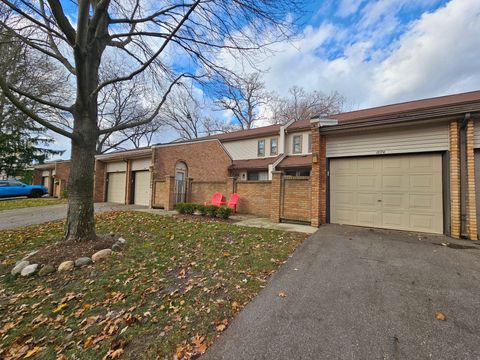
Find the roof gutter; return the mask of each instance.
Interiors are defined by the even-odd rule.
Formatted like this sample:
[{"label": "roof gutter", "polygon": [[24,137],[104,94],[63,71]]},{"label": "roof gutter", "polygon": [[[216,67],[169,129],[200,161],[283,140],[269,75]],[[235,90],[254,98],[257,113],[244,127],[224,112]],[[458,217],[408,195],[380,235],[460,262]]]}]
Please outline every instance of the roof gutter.
[{"label": "roof gutter", "polygon": [[472,117],[476,114],[480,113],[480,104],[470,105],[465,105],[453,107],[436,111],[432,110],[406,114],[395,114],[378,118],[359,120],[351,120],[342,122],[337,125],[324,127],[321,131],[325,133],[343,130],[352,129],[371,127],[381,125],[389,125],[425,120],[432,120],[440,118],[443,120],[458,120],[459,115],[467,113],[472,113]]}]

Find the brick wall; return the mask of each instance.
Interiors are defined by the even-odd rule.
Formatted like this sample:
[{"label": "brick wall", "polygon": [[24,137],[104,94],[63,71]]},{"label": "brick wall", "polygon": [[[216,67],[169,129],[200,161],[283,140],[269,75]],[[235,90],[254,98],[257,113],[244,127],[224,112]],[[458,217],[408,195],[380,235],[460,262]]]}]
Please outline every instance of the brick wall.
[{"label": "brick wall", "polygon": [[271,183],[271,181],[240,181],[236,183],[237,192],[240,196],[238,207],[238,213],[252,214],[264,217],[270,217]]},{"label": "brick wall", "polygon": [[182,161],[187,165],[188,171],[188,176],[195,181],[226,181],[229,176],[228,169],[232,162],[230,158],[220,143],[216,141],[210,141],[154,148],[153,153],[153,176],[154,180],[162,180],[168,175],[175,175],[175,167],[178,161]]},{"label": "brick wall", "polygon": [[283,195],[282,200],[282,209],[281,218],[287,220],[293,220],[311,222],[311,184],[310,177],[305,177],[283,176],[283,186],[282,191]]},{"label": "brick wall", "polygon": [[105,200],[105,192],[106,188],[105,184],[106,176],[106,163],[102,162],[103,161],[96,160],[95,164],[95,168],[94,191],[94,202],[104,202]]},{"label": "brick wall", "polygon": [[64,161],[55,163],[55,177],[54,175],[55,187],[54,195],[60,198],[64,196],[66,189],[68,192],[68,182],[70,171],[70,161]]},{"label": "brick wall", "polygon": [[450,170],[450,209],[451,225],[450,234],[452,237],[459,238],[461,229],[460,218],[460,158],[458,137],[459,135],[459,130],[457,121],[454,121],[449,124]]},{"label": "brick wall", "polygon": [[228,191],[226,181],[215,182],[197,181],[192,181],[190,184],[189,194],[190,196],[189,201],[192,202],[202,204],[211,200],[212,196],[215,192],[219,192],[223,194],[227,199],[232,191]]},{"label": "brick wall", "polygon": [[474,120],[469,120],[467,124],[466,133],[466,139],[467,149],[466,153],[467,175],[467,200],[466,204],[467,220],[467,228],[468,238],[472,240],[477,240],[477,224],[475,183],[474,152]]},{"label": "brick wall", "polygon": [[166,184],[165,180],[156,180],[155,179],[153,188],[154,192],[153,197],[153,202],[152,207],[161,208],[165,207],[166,197],[165,191],[166,189]]},{"label": "brick wall", "polygon": [[325,136],[321,136],[317,121],[316,123],[312,123],[312,168],[310,176],[311,184],[311,225],[317,227],[326,222],[327,207],[326,190],[327,185],[326,168],[326,141]]}]

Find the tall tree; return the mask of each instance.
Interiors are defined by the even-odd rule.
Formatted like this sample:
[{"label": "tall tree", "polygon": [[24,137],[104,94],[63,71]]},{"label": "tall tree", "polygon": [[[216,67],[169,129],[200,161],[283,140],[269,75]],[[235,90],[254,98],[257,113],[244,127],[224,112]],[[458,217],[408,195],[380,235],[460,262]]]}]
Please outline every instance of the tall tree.
[{"label": "tall tree", "polygon": [[[25,169],[33,163],[43,163],[49,156],[62,154],[63,151],[53,150],[48,147],[55,141],[47,133],[45,128],[38,125],[11,103],[0,88],[0,173],[9,177],[15,177],[23,174]],[[4,31],[0,31],[0,73],[5,74],[9,82],[17,87],[28,88],[38,96],[47,96],[51,94],[58,88],[58,84],[50,79],[44,77],[39,69],[47,70],[52,69],[52,64],[44,57],[32,57],[24,43],[9,35]],[[23,101],[34,107],[34,103],[24,97]]]},{"label": "tall tree", "polygon": [[[71,75],[74,95],[74,104],[51,100],[17,87],[9,81],[5,74],[0,74],[0,87],[11,102],[40,125],[71,139],[72,168],[70,172],[68,210],[65,237],[67,241],[96,239],[93,200],[94,162],[98,137],[109,132],[119,131],[151,122],[157,115],[172,89],[182,78],[212,75],[223,77],[232,72],[218,62],[218,54],[223,51],[245,56],[271,42],[285,39],[291,27],[291,14],[295,12],[296,0],[204,0],[156,2],[136,0],[80,0],[69,2],[65,8],[60,0],[0,0],[13,12],[13,16],[1,22],[7,31],[33,49],[56,60]],[[99,94],[116,83],[127,82],[146,72],[163,83],[162,93],[153,112],[141,120],[100,129],[98,116]],[[44,106],[71,114],[73,121],[72,130],[50,121],[23,101],[24,96]],[[119,75],[106,79],[100,79],[100,73],[106,52],[119,60]],[[182,62],[171,58],[176,54],[180,54]]]},{"label": "tall tree", "polygon": [[307,92],[303,87],[294,86],[289,89],[288,97],[274,96],[270,104],[272,112],[272,118],[273,122],[283,124],[288,122],[309,119],[313,116],[321,116],[325,117],[342,111],[345,101],[342,95],[335,91],[327,95],[319,91],[315,91]]},{"label": "tall tree", "polygon": [[270,96],[266,90],[263,82],[260,77],[259,73],[255,72],[250,74],[242,75],[235,75],[225,80],[225,85],[217,88],[217,104],[220,109],[227,110],[231,112],[238,123],[242,130],[249,129],[253,127],[256,121],[264,119],[262,112],[262,108],[268,104]]},{"label": "tall tree", "polygon": [[[135,124],[150,116],[155,110],[156,104],[154,98],[151,93],[153,92],[143,77],[140,76],[133,79],[128,83],[124,82],[118,82],[113,84],[99,95],[99,104],[98,123],[100,128],[111,130],[99,135],[97,141],[97,154],[102,154],[114,150],[124,150],[132,146],[136,148],[141,147],[143,144],[148,145],[154,134],[160,127],[160,121],[155,119],[148,123],[139,125],[116,132],[115,128],[122,125]],[[107,70],[103,78],[110,78],[115,71],[113,63]]]},{"label": "tall tree", "polygon": [[232,131],[235,128],[230,124],[215,117],[206,116],[205,112],[210,108],[199,96],[195,96],[195,92],[185,86],[181,86],[173,91],[160,113],[160,122],[174,130],[178,135],[180,140],[190,140],[205,136]]}]

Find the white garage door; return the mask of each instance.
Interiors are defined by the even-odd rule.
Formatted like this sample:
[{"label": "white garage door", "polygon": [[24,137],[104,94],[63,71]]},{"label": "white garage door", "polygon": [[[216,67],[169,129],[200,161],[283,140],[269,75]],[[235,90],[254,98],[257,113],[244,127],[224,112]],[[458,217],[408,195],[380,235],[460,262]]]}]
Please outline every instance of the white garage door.
[{"label": "white garage door", "polygon": [[335,223],[392,229],[437,233],[443,233],[442,171],[442,160],[439,154],[424,154],[420,155],[380,156],[334,159],[330,163],[330,222]]},{"label": "white garage door", "polygon": [[126,176],[126,172],[117,172],[115,173],[108,173],[107,199],[108,202],[119,203],[125,203],[125,198]]},{"label": "white garage door", "polygon": [[134,177],[135,175],[134,182],[135,186],[134,187],[134,204],[141,205],[150,206],[150,171],[136,171]]}]

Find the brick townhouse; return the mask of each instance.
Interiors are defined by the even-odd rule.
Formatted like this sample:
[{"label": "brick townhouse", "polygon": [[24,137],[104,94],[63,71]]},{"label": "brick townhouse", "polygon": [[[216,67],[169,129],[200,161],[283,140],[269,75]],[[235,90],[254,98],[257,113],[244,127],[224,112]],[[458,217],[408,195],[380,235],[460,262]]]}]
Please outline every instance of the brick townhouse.
[{"label": "brick townhouse", "polygon": [[[338,114],[326,119],[308,119],[284,125],[274,125],[207,137],[190,141],[155,145],[149,148],[119,152],[98,156],[96,160],[95,189],[95,200],[145,205],[170,209],[179,201],[205,202],[209,200],[214,192],[220,192],[227,196],[236,191],[240,196],[238,211],[268,217],[275,221],[299,221],[318,226],[326,222],[443,234],[477,240],[480,215],[480,197],[475,196],[480,183],[480,91],[472,92],[421,100]],[[45,167],[41,176],[49,177]]]}]

